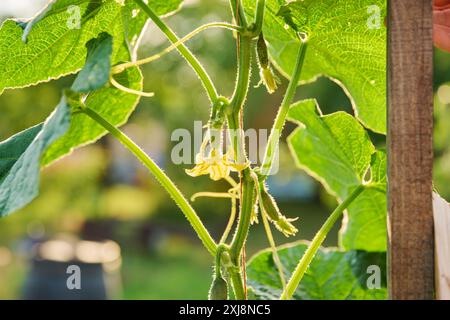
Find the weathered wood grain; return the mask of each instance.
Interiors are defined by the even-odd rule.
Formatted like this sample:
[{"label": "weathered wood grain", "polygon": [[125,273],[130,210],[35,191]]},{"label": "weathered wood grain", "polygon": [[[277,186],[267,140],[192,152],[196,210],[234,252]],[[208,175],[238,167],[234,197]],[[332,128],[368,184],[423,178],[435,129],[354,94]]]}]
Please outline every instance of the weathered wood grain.
[{"label": "weathered wood grain", "polygon": [[432,79],[433,74],[432,17],[432,0],[390,0],[388,6],[388,158],[388,177],[389,181],[388,198],[388,225],[389,247],[388,264],[389,268],[388,281],[391,299],[432,299],[434,295],[434,256],[432,196],[432,164],[433,160],[432,137],[433,99]]}]

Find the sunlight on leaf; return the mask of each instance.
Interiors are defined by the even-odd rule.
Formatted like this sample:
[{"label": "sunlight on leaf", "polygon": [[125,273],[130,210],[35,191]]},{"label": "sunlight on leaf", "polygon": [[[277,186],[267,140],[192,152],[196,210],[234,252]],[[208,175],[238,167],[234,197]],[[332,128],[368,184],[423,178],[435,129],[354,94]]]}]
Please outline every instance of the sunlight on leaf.
[{"label": "sunlight on leaf", "polygon": [[[291,75],[300,43],[298,32],[306,33],[308,40],[308,47],[301,77],[301,83],[313,80],[322,75],[327,76],[342,86],[351,99],[352,104],[358,119],[367,127],[374,131],[386,134],[386,29],[383,23],[386,12],[386,0],[363,0],[359,1],[337,0],[310,0],[287,2],[283,0],[267,0],[263,31],[268,44],[271,60],[285,76]],[[255,7],[255,0],[244,0],[246,11],[251,17],[254,13]],[[377,8],[380,10],[372,12],[370,8]]]},{"label": "sunlight on leaf", "polygon": [[[382,252],[375,252],[353,251],[343,252],[331,249],[320,249],[294,294],[293,299],[298,300],[342,300],[351,299],[355,300],[372,299],[387,299],[386,278],[386,254]],[[280,298],[282,290],[278,272],[273,262],[271,250],[267,249],[259,252],[250,259],[247,268],[247,274],[250,294],[250,298],[275,300]],[[287,280],[290,276],[290,270],[294,270],[298,262],[308,246],[308,242],[300,241],[279,247],[278,253],[285,270]],[[372,273],[370,268],[377,268],[378,274]],[[379,279],[374,278],[379,275]]]}]

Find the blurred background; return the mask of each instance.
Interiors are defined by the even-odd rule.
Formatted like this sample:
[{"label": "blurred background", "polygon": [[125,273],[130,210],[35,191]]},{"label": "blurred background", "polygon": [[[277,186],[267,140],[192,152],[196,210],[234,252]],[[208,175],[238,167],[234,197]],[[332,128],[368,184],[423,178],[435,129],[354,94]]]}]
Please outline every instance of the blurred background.
[{"label": "blurred background", "polygon": [[[39,297],[35,289],[48,284],[56,276],[67,278],[65,266],[73,261],[88,266],[86,285],[91,287],[93,296],[117,299],[205,299],[211,279],[212,260],[180,211],[147,171],[132,156],[110,137],[106,136],[93,145],[82,148],[42,171],[39,197],[21,211],[0,220],[0,299]],[[195,74],[177,53],[172,53],[142,68],[145,78],[145,91],[155,92],[155,98],[143,98],[128,123],[122,129],[138,143],[166,171],[188,198],[198,191],[226,191],[227,185],[210,181],[207,177],[191,178],[183,172],[192,166],[174,165],[170,159],[171,149],[177,142],[171,142],[171,134],[175,129],[184,128],[193,131],[195,121],[207,121],[209,114],[208,100]],[[277,245],[299,239],[311,239],[336,204],[317,182],[296,168],[285,143],[285,138],[295,127],[289,123],[284,133],[280,154],[280,171],[268,181],[283,213],[289,217],[300,217],[296,224],[299,230],[295,238],[286,239],[274,231]],[[58,103],[62,89],[71,85],[73,75],[58,80],[19,90],[6,90],[0,97],[0,141],[19,131],[44,120]],[[450,79],[450,55],[436,50],[435,88],[436,92],[436,155],[435,184],[441,195],[450,198],[450,142],[450,85],[445,85]],[[236,59],[234,40],[230,31],[213,29],[203,32],[187,44],[206,67],[222,94],[231,95],[234,86]],[[167,22],[180,36],[207,22],[230,20],[228,4],[225,0],[187,0],[178,14],[166,18]],[[284,78],[276,94],[268,95],[264,87],[251,89],[245,115],[247,128],[270,129],[287,84]],[[349,101],[342,89],[325,77],[302,87],[297,98],[316,97],[324,114],[340,110],[352,112]],[[227,222],[230,210],[230,200],[201,198],[192,203],[215,239],[219,238]],[[0,19],[31,17],[46,5],[47,0],[1,0]],[[150,24],[146,31],[139,52],[140,58],[158,52],[168,45],[163,35]],[[248,257],[268,246],[262,225],[254,225],[246,247]],[[324,245],[336,245],[340,226],[336,226]],[[384,137],[371,133],[374,144],[384,146]],[[253,70],[252,87],[259,82],[258,70]],[[48,292],[59,292],[57,287],[46,287]]]}]

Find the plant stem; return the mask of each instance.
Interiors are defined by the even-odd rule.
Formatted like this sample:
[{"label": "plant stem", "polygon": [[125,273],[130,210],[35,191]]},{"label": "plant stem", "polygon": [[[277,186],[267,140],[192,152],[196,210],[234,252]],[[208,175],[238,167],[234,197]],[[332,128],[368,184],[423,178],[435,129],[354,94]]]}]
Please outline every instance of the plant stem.
[{"label": "plant stem", "polygon": [[244,288],[242,276],[240,271],[237,271],[228,269],[234,292],[235,298],[237,300],[245,300],[245,290]]},{"label": "plant stem", "polygon": [[230,0],[230,3],[232,14],[236,22],[236,23],[245,28],[247,27],[247,22],[242,3],[242,0]]},{"label": "plant stem", "polygon": [[227,192],[198,192],[192,195],[190,200],[193,202],[194,201],[199,197],[203,197],[222,198],[230,198],[232,199],[238,197]]},{"label": "plant stem", "polygon": [[166,190],[180,208],[209,252],[214,256],[216,252],[217,246],[207,230],[194,210],[189,203],[171,180],[156,164],[153,160],[128,137],[122,132],[93,110],[89,108],[84,108],[80,110],[107,130],[142,162],[158,181]]},{"label": "plant stem", "polygon": [[[279,275],[283,290],[284,290],[286,286],[286,282],[284,274],[284,269],[280,259],[278,253],[276,246],[267,216],[268,215],[264,208],[264,206],[260,205],[261,211],[261,217],[268,241],[271,247],[273,260],[278,270]],[[257,193],[258,199],[261,199],[261,191],[262,186],[257,177],[255,173],[253,177],[255,182]]]},{"label": "plant stem", "polygon": [[296,90],[300,77],[306,52],[307,44],[306,42],[301,42],[295,67],[290,81],[284,97],[281,104],[270,134],[263,161],[261,167],[261,173],[264,177],[270,174],[270,173],[275,155],[278,149],[279,141],[291,103],[295,95]]},{"label": "plant stem", "polygon": [[236,199],[237,198],[233,197],[231,199],[231,211],[229,219],[225,229],[222,236],[220,240],[220,243],[222,243],[226,242],[227,239],[234,223],[236,216]]},{"label": "plant stem", "polygon": [[258,36],[259,35],[262,29],[263,21],[264,17],[265,5],[265,0],[257,0],[255,15],[254,26],[253,34],[254,32],[255,36]]},{"label": "plant stem", "polygon": [[233,150],[236,163],[245,163],[246,159],[243,132],[240,123],[240,117],[248,91],[250,76],[251,52],[251,38],[247,36],[238,35],[239,50],[238,53],[238,68],[236,84],[233,95],[228,106],[227,117],[228,127],[230,131],[230,139]]},{"label": "plant stem", "polygon": [[233,113],[239,112],[242,108],[246,98],[248,91],[249,84],[250,78],[251,56],[251,43],[252,41],[250,36],[242,36],[240,33],[238,36],[239,49],[238,54],[238,67],[237,78],[235,87],[233,95],[230,101],[230,107]]},{"label": "plant stem", "polygon": [[331,214],[320,229],[316,234],[305,252],[287,284],[280,298],[283,300],[291,299],[313,258],[329,232],[335,223],[345,210],[361,193],[365,189],[365,185],[359,185]]},{"label": "plant stem", "polygon": [[122,91],[132,94],[140,96],[149,97],[153,97],[155,93],[151,92],[145,92],[125,87],[115,80],[113,76],[110,76],[110,82],[113,86]]},{"label": "plant stem", "polygon": [[240,257],[247,238],[251,221],[252,212],[256,199],[254,191],[255,191],[255,185],[253,180],[251,177],[251,173],[250,168],[246,168],[242,173],[241,184],[242,189],[240,203],[240,211],[238,224],[230,246],[230,256],[233,266],[229,270],[236,298],[239,300],[245,299],[246,297],[242,275],[240,269],[246,265],[242,265]]},{"label": "plant stem", "polygon": [[245,150],[245,146],[244,133],[240,126],[239,120],[240,112],[227,115],[228,133],[232,149],[235,162],[239,164],[246,164],[247,158]]},{"label": "plant stem", "polygon": [[[250,79],[252,36],[246,33],[247,29],[247,24],[241,0],[229,0],[236,23],[245,30],[237,35],[238,63],[237,78],[234,91],[227,111],[227,117],[228,127],[230,131],[230,139],[234,153],[235,163],[244,163],[247,161],[245,151],[245,143],[243,135],[242,124],[243,107],[247,96]],[[245,261],[243,266],[241,260],[242,250],[248,235],[255,198],[255,185],[251,175],[251,169],[247,167],[241,174],[241,183],[239,220],[230,247],[230,253],[232,264],[234,269],[229,271],[236,299],[241,300],[246,299],[244,280],[241,273],[241,266],[245,267]]]},{"label": "plant stem", "polygon": [[242,173],[242,192],[240,204],[240,212],[238,224],[237,228],[230,246],[230,253],[232,261],[235,265],[239,265],[239,259],[248,234],[249,229],[251,220],[251,215],[256,198],[255,197],[255,184],[251,176],[250,168],[246,168]]},{"label": "plant stem", "polygon": [[271,230],[270,225],[266,216],[266,214],[262,213],[261,216],[268,241],[270,245],[272,252],[273,260],[278,270],[279,275],[280,279],[283,289],[285,289],[286,285],[286,280],[284,274],[284,270],[280,257],[279,257],[275,242]]},{"label": "plant stem", "polygon": [[221,278],[222,276],[222,262],[221,264],[222,255],[223,253],[228,251],[228,247],[225,244],[221,243],[217,246],[215,261],[215,276]]},{"label": "plant stem", "polygon": [[[207,92],[208,96],[212,103],[213,103],[217,100],[218,96],[217,92],[213,83],[211,79],[203,67],[198,60],[192,53],[184,44],[180,44],[177,49],[180,53],[186,60],[191,66],[197,74]],[[172,44],[176,43],[180,40],[175,33],[160,19],[158,15],[154,13],[152,9],[148,6],[141,0],[133,0],[136,4],[142,8],[143,10],[156,25],[166,36]]]}]

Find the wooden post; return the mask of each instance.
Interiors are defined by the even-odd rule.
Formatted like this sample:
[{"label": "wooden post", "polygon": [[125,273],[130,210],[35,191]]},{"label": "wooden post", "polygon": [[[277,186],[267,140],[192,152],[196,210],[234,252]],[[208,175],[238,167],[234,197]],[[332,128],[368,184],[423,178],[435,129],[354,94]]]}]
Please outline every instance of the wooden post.
[{"label": "wooden post", "polygon": [[432,0],[390,0],[388,6],[388,177],[389,181],[388,200],[388,234],[389,240],[388,269],[388,283],[391,299],[434,299],[434,256],[432,196],[432,170],[433,156],[432,133],[433,105],[432,73],[433,68],[432,23]]}]

